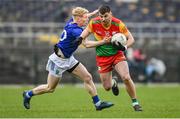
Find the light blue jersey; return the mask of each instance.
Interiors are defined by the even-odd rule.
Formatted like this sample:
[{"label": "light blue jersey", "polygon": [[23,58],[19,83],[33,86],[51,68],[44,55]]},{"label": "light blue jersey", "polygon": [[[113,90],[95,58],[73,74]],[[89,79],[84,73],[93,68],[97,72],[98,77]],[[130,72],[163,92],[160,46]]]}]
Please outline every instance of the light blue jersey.
[{"label": "light blue jersey", "polygon": [[66,24],[63,31],[61,35],[61,38],[57,45],[58,47],[59,48],[60,48],[63,54],[66,58],[69,58],[74,52],[78,47],[78,43],[75,42],[75,41],[81,34],[83,30],[83,28],[82,28],[77,25],[77,23],[72,23],[73,19],[71,18]]}]

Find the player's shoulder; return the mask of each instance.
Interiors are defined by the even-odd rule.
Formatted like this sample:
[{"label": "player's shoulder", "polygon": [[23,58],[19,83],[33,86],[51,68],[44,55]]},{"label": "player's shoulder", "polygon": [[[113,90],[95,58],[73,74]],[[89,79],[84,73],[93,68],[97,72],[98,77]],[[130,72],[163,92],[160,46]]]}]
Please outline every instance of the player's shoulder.
[{"label": "player's shoulder", "polygon": [[78,26],[73,26],[75,27],[71,27],[70,30],[71,34],[74,36],[79,36],[82,32],[83,30],[84,29]]},{"label": "player's shoulder", "polygon": [[100,23],[100,17],[94,17],[96,18],[92,18],[91,21],[92,24],[96,24]]},{"label": "player's shoulder", "polygon": [[76,23],[70,23],[64,27],[66,28],[64,29],[71,31],[78,30],[82,30],[81,26],[80,28]]},{"label": "player's shoulder", "polygon": [[113,23],[114,22],[121,23],[122,22],[119,18],[113,17],[112,18]]}]

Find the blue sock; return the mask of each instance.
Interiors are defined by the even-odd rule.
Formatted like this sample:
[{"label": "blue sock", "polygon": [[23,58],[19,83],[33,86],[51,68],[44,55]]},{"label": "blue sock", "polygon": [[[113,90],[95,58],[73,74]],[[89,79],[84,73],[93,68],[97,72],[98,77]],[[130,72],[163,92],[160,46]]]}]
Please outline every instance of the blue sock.
[{"label": "blue sock", "polygon": [[31,90],[27,92],[26,95],[29,99],[30,98],[34,95],[32,90]]},{"label": "blue sock", "polygon": [[100,100],[97,94],[96,96],[94,96],[92,97],[93,101],[94,104],[98,103]]}]

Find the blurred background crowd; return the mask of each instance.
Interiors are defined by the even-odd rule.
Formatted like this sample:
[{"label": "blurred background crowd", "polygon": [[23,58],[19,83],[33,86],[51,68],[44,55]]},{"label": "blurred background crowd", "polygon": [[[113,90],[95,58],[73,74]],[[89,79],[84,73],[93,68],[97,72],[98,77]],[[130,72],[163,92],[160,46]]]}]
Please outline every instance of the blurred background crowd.
[{"label": "blurred background crowd", "polygon": [[110,5],[115,16],[119,17],[123,20],[127,22],[180,22],[180,15],[179,8],[180,4],[179,0],[96,0],[98,1],[92,0],[1,0],[0,7],[0,15],[1,13],[0,20],[2,22],[8,22],[6,21],[13,22],[64,22],[70,15],[71,8],[75,6],[81,6],[85,7],[89,10],[91,11],[98,8],[100,4],[106,4]]},{"label": "blurred background crowd", "polygon": [[[81,6],[86,8],[90,11],[97,9],[102,4],[108,4],[111,8],[114,16],[124,21],[135,38],[136,42],[134,46],[126,51],[130,70],[135,82],[141,82],[145,83],[152,82],[180,82],[180,22],[180,0],[0,0],[0,74],[0,84],[12,84],[16,83],[21,84],[36,84],[45,82],[47,73],[45,70],[46,63],[49,55],[53,52],[53,46],[58,40],[63,27],[67,19],[71,17],[71,9],[76,6]],[[94,49],[86,49],[81,46],[74,56],[83,63],[94,77],[95,82],[99,82],[99,78],[95,61],[95,53]],[[67,73],[65,73],[63,83],[76,83],[80,81],[73,79],[73,77]],[[116,75],[115,71],[113,75]],[[91,37],[92,41],[93,37]]]}]

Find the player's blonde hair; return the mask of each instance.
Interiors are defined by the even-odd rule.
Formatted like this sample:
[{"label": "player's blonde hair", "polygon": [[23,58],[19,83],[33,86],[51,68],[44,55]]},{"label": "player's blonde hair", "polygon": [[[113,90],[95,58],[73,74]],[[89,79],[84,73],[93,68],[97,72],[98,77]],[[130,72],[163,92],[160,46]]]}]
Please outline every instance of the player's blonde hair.
[{"label": "player's blonde hair", "polygon": [[72,11],[72,15],[75,16],[82,16],[87,13],[89,13],[89,12],[86,8],[80,7],[75,7]]}]

